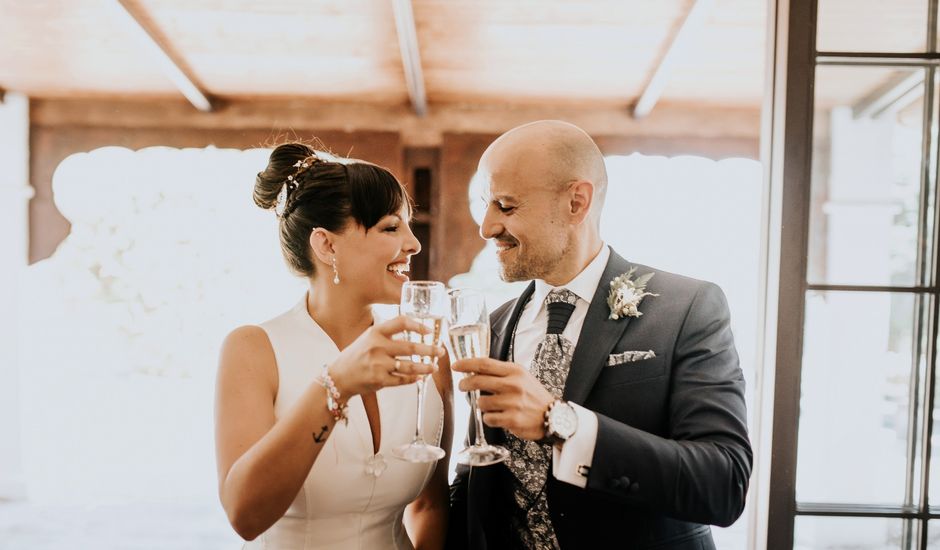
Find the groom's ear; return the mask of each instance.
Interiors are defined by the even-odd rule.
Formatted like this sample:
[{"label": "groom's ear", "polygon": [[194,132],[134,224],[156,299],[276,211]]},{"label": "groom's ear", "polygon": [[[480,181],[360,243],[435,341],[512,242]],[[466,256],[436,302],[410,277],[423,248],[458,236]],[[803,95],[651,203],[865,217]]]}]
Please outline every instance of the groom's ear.
[{"label": "groom's ear", "polygon": [[316,259],[323,263],[331,264],[335,251],[333,247],[333,233],[320,228],[316,228],[310,233],[309,242],[311,250]]},{"label": "groom's ear", "polygon": [[594,185],[589,181],[583,180],[579,180],[569,184],[568,195],[568,203],[569,214],[572,218],[572,223],[576,225],[582,223],[589,215],[593,201],[594,195]]}]

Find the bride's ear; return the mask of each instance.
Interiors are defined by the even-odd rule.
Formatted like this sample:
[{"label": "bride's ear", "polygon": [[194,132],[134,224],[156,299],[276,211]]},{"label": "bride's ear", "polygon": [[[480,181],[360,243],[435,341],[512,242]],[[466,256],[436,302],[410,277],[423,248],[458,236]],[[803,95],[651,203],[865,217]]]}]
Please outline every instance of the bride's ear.
[{"label": "bride's ear", "polygon": [[309,243],[313,254],[320,262],[331,265],[336,252],[333,247],[334,234],[322,228],[314,228],[309,237]]}]

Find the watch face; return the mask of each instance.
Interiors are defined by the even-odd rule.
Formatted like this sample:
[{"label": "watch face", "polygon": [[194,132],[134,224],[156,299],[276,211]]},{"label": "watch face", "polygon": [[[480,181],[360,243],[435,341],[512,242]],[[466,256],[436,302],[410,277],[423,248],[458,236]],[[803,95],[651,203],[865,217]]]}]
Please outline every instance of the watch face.
[{"label": "watch face", "polygon": [[573,435],[577,427],[577,415],[573,408],[568,403],[560,403],[553,407],[550,414],[549,421],[553,432],[559,437],[563,439],[568,439]]}]

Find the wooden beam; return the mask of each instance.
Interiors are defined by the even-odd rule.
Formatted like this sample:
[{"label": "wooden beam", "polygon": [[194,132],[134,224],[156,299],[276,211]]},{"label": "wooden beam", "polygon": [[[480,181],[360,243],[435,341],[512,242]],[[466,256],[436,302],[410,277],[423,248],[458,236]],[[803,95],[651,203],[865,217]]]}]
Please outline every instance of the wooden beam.
[{"label": "wooden beam", "polygon": [[123,19],[125,26],[134,36],[154,59],[160,68],[186,99],[198,110],[204,112],[212,112],[213,106],[206,93],[201,89],[180,57],[174,53],[167,40],[156,28],[151,21],[142,14],[130,0],[114,0],[119,17]]},{"label": "wooden beam", "polygon": [[271,132],[272,137],[295,130],[392,131],[400,133],[404,144],[411,146],[432,146],[440,144],[444,133],[474,133],[497,134],[531,121],[549,118],[565,120],[577,125],[593,136],[618,136],[673,138],[692,136],[711,139],[732,138],[756,141],[760,131],[760,108],[711,106],[706,109],[701,104],[664,102],[647,118],[637,121],[621,106],[596,107],[592,104],[577,106],[541,106],[441,104],[421,118],[409,106],[350,102],[327,102],[310,98],[238,100],[227,101],[211,113],[193,113],[190,104],[179,100],[134,100],[125,98],[77,99],[57,99],[35,98],[31,102],[31,123],[35,126],[68,126],[111,127],[133,130],[148,128],[259,129]]},{"label": "wooden beam", "polygon": [[676,61],[684,56],[694,44],[701,31],[707,16],[713,5],[713,0],[694,0],[681,26],[675,34],[655,69],[651,78],[633,109],[632,114],[634,118],[639,119],[649,115],[662,95],[675,67]]},{"label": "wooden beam", "polygon": [[424,117],[427,113],[427,101],[414,16],[411,0],[391,0],[394,12],[398,37],[406,84],[412,105],[417,116]]}]

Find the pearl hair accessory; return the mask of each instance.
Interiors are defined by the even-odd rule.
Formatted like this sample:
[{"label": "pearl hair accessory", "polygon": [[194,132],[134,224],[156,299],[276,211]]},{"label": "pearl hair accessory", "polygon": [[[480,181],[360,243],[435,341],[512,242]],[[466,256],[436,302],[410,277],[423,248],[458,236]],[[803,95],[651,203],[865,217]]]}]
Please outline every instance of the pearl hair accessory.
[{"label": "pearl hair accessory", "polygon": [[296,189],[298,185],[296,180],[305,170],[321,160],[314,154],[302,160],[297,161],[293,166],[297,169],[293,174],[288,176],[277,195],[274,209],[276,214],[280,218],[284,218],[287,211],[287,203],[290,194]]}]

